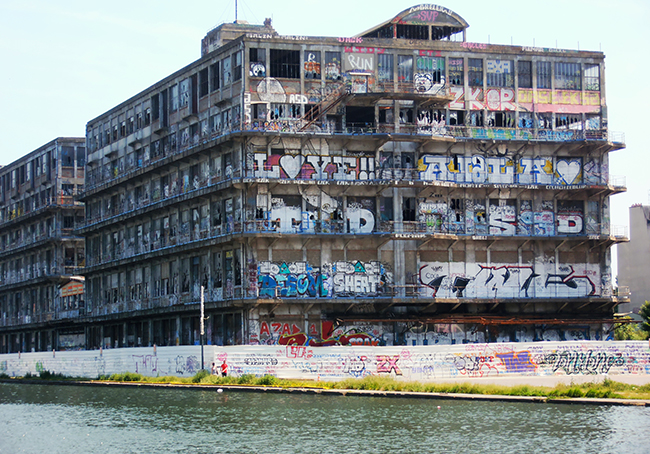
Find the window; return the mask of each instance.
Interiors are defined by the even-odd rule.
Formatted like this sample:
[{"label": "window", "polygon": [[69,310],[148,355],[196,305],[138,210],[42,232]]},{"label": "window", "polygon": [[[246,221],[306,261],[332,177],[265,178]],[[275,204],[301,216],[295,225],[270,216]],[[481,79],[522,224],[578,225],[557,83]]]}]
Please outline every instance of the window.
[{"label": "window", "polygon": [[509,87],[513,86],[513,62],[510,60],[491,60],[487,59],[487,86],[496,87]]},{"label": "window", "polygon": [[232,81],[231,60],[229,56],[221,61],[221,82],[222,86],[229,85]]},{"label": "window", "polygon": [[582,124],[582,116],[579,114],[572,114],[556,113],[555,122],[556,129],[560,130],[567,129],[575,130],[579,130],[583,129]]},{"label": "window", "polygon": [[328,80],[341,80],[341,52],[325,52],[325,78]]},{"label": "window", "polygon": [[252,77],[265,77],[266,73],[266,53],[265,49],[255,48],[251,48],[249,51],[249,58],[250,66],[249,75]]},{"label": "window", "polygon": [[483,59],[473,59],[469,58],[468,61],[468,70],[469,86],[483,86]]},{"label": "window", "polygon": [[600,91],[600,83],[599,64],[586,64],[584,72],[585,86],[585,90],[590,91]]},{"label": "window", "polygon": [[213,92],[220,88],[220,78],[219,61],[209,66],[210,80],[210,91]]},{"label": "window", "polygon": [[517,61],[518,81],[518,86],[521,88],[532,88],[532,61]]},{"label": "window", "polygon": [[551,88],[551,62],[537,62],[537,88],[547,89]]},{"label": "window", "polygon": [[273,77],[287,78],[300,79],[300,51],[296,50],[290,50],[270,49],[270,76]]},{"label": "window", "polygon": [[454,85],[464,85],[464,62],[462,58],[458,59],[448,58],[448,80],[449,84]]},{"label": "window", "polygon": [[305,51],[304,56],[304,75],[305,79],[321,79],[321,51]]},{"label": "window", "polygon": [[179,106],[182,108],[187,107],[189,103],[190,91],[190,80],[185,78],[179,85]]},{"label": "window", "polygon": [[235,81],[241,80],[242,74],[242,52],[237,52],[232,54],[231,58],[232,70],[232,80]]},{"label": "window", "polygon": [[204,70],[199,71],[199,96],[201,97],[206,96],[209,92],[209,85],[208,68],[202,69]]},{"label": "window", "polygon": [[62,166],[73,166],[74,164],[74,148],[72,147],[67,147],[63,146],[61,150],[61,160]]},{"label": "window", "polygon": [[[153,121],[158,120],[160,116],[160,99],[158,95],[157,94],[151,97],[151,103],[152,107],[151,109],[153,112]],[[145,124],[147,124],[146,120],[146,116],[145,119]]]},{"label": "window", "polygon": [[179,105],[179,91],[177,83],[170,88],[170,98],[171,110],[174,111],[178,109]]},{"label": "window", "polygon": [[[445,58],[419,56],[416,60],[416,72],[418,76],[418,80],[414,81],[419,85],[419,91],[427,91],[431,88],[430,85],[440,83],[444,81]],[[422,84],[424,78],[424,87]]]},{"label": "window", "polygon": [[378,77],[379,81],[393,81],[393,54],[378,54]]},{"label": "window", "polygon": [[412,82],[413,64],[413,56],[398,55],[398,82]]},{"label": "window", "polygon": [[571,63],[557,62],[555,65],[555,89],[581,90],[581,69],[579,63]]}]

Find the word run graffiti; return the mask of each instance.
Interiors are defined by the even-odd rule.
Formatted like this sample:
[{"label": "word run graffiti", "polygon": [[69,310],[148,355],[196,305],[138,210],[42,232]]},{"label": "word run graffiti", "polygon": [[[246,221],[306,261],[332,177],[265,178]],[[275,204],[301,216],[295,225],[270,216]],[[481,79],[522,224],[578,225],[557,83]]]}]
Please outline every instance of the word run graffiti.
[{"label": "word run graffiti", "polygon": [[[424,181],[446,181],[462,183],[524,184],[573,185],[582,183],[582,159],[556,159],[549,157],[523,158],[515,160],[509,157],[462,156],[424,155],[418,161],[419,178]],[[504,154],[508,149],[504,149]]]},{"label": "word run graffiti", "polygon": [[621,353],[610,354],[605,352],[594,352],[592,349],[585,352],[565,350],[561,352],[554,352],[543,357],[540,362],[540,365],[546,365],[551,367],[554,374],[560,371],[570,375],[580,374],[584,375],[607,374],[611,368],[625,365],[626,360]]},{"label": "word run graffiti", "polygon": [[254,175],[259,178],[329,180],[375,180],[375,156],[321,156],[311,155],[307,156],[286,154],[268,156],[264,153],[257,153],[254,155],[255,165]]},{"label": "word run graffiti", "polygon": [[419,275],[420,282],[425,286],[420,296],[444,298],[477,298],[558,297],[582,297],[598,295],[600,288],[594,283],[600,281],[599,264],[586,264],[556,265],[552,263],[535,265],[494,264],[430,262],[421,264]]},{"label": "word run graffiti", "polygon": [[350,262],[342,261],[323,265],[322,269],[313,267],[306,262],[265,262],[258,263],[258,297],[337,297],[376,296],[384,291],[389,278],[381,262]]}]

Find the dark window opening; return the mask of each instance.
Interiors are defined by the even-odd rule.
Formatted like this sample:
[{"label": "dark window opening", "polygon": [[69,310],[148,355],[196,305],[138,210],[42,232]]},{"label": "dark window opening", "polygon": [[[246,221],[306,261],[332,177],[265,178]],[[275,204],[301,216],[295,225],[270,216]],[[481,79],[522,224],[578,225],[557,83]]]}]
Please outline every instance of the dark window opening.
[{"label": "dark window opening", "polygon": [[255,48],[251,48],[249,51],[249,62],[250,66],[249,75],[252,77],[265,77],[266,73],[266,53],[265,49]]},{"label": "dark window opening", "polygon": [[219,61],[209,66],[210,78],[210,91],[213,92],[220,88],[220,74]]},{"label": "dark window opening", "polygon": [[360,130],[366,128],[370,128],[374,127],[374,122],[375,118],[374,113],[374,107],[348,106],[346,109],[347,126],[356,130]]},{"label": "dark window opening", "polygon": [[397,39],[410,39],[425,40],[429,40],[429,26],[425,25],[419,25],[397,24]]},{"label": "dark window opening", "polygon": [[199,72],[199,96],[201,97],[206,96],[209,92],[209,79],[208,68],[205,68]]},{"label": "dark window opening", "polygon": [[403,198],[403,221],[408,222],[412,222],[416,221],[416,198]]},{"label": "dark window opening", "polygon": [[457,59],[449,58],[448,63],[448,80],[449,84],[454,85],[464,85],[464,60],[461,58]]},{"label": "dark window opening", "polygon": [[459,110],[451,110],[449,113],[449,125],[452,126],[459,125],[463,125],[466,123],[464,122],[465,116],[465,111]]},{"label": "dark window opening", "polygon": [[270,49],[270,76],[272,77],[300,79],[300,51],[296,50],[290,50]]},{"label": "dark window opening", "polygon": [[551,89],[551,66],[550,62],[537,62],[537,88]]},{"label": "dark window opening", "polygon": [[470,86],[483,86],[483,59],[473,59],[469,58],[468,61],[468,81]]},{"label": "dark window opening", "polygon": [[532,88],[532,61],[517,61],[518,79],[518,86],[521,88]]}]

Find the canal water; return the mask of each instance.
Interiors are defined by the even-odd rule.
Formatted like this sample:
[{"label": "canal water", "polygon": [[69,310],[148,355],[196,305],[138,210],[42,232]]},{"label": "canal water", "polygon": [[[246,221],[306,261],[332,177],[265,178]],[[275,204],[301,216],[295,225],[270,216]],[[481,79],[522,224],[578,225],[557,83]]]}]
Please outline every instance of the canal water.
[{"label": "canal water", "polygon": [[11,384],[0,383],[0,453],[348,453],[618,453],[628,454],[650,452],[650,408],[437,400],[409,398],[362,397],[224,392],[211,390],[167,389]]}]

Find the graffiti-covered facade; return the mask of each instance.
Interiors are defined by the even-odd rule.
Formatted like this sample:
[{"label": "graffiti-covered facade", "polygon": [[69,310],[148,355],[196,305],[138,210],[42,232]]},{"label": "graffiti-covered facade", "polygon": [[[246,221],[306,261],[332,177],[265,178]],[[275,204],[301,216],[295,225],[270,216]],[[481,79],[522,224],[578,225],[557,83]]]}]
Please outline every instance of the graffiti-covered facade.
[{"label": "graffiti-covered facade", "polygon": [[83,191],[86,153],[84,138],[61,138],[53,140],[0,169],[0,353],[50,350],[54,348],[81,348],[85,346],[84,329],[74,325],[84,313],[83,279],[79,275],[85,264],[84,239],[76,234],[75,229],[82,226],[84,217],[83,204],[74,198]]},{"label": "graffiti-covered facade", "polygon": [[609,224],[609,196],[625,190],[623,181],[609,176],[608,153],[624,147],[622,135],[607,130],[603,53],[474,43],[466,40],[467,23],[455,12],[433,5],[419,5],[360,35],[336,38],[280,35],[271,25],[225,24],[209,32],[203,40],[201,58],[87,123],[86,224],[79,232],[86,237],[86,347],[194,344],[200,339],[199,304],[203,288],[207,344],[388,345],[609,338],[616,297],[612,289],[609,246],[626,238]]}]

